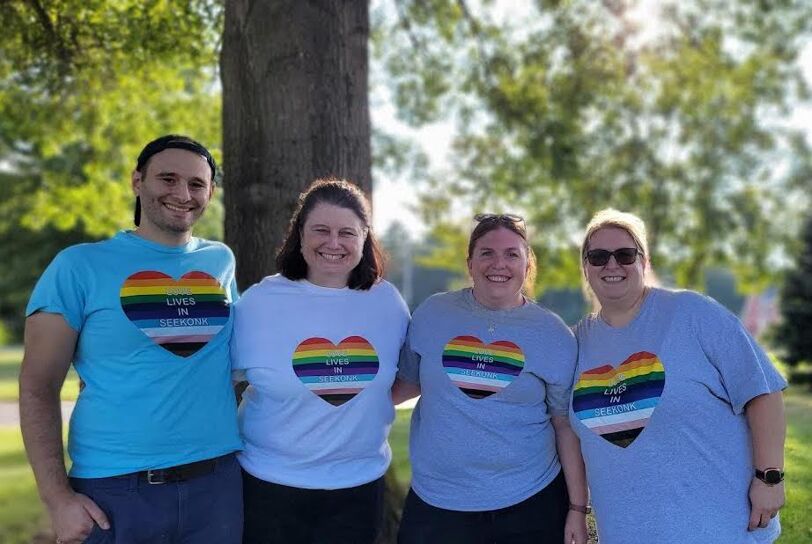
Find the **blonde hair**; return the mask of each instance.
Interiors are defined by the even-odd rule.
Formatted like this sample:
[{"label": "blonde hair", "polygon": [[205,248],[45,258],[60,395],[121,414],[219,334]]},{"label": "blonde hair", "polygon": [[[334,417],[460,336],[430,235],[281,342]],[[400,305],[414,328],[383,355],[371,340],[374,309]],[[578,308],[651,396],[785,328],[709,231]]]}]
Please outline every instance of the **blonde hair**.
[{"label": "blonde hair", "polygon": [[[591,236],[598,231],[605,228],[615,228],[623,230],[631,237],[646,263],[649,259],[649,252],[647,230],[644,221],[638,216],[632,213],[624,212],[611,208],[607,208],[597,212],[592,218],[587,225],[580,251],[580,265],[582,276],[582,284],[585,297],[591,302],[593,311],[598,312],[601,306],[587,279],[585,261]],[[653,285],[656,281],[650,269],[643,279],[646,285]],[[650,268],[650,264],[645,267]]]}]

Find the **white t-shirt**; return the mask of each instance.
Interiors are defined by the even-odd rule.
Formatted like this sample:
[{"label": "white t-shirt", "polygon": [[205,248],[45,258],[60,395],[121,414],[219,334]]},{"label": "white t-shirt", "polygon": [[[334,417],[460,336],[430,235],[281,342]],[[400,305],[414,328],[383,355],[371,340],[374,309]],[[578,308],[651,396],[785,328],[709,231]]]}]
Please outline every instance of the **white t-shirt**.
[{"label": "white t-shirt", "polygon": [[245,442],[245,451],[238,457],[242,467],[257,478],[287,486],[316,489],[338,489],[362,485],[382,476],[390,464],[391,452],[387,438],[394,416],[390,390],[395,377],[399,351],[405,337],[409,319],[408,308],[397,290],[389,282],[381,281],[368,290],[339,289],[320,287],[304,280],[290,281],[279,274],[266,278],[246,291],[236,306],[231,351],[233,370],[244,374],[249,384],[239,410],[240,429]]}]

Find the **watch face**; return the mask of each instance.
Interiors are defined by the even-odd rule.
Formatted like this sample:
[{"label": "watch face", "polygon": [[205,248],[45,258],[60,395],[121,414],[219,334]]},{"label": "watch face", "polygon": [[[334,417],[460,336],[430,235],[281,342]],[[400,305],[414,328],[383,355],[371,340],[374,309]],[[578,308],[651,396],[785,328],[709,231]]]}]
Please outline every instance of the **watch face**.
[{"label": "watch face", "polygon": [[782,475],[780,470],[774,469],[769,469],[764,471],[764,481],[769,484],[774,485],[779,483],[783,480]]}]

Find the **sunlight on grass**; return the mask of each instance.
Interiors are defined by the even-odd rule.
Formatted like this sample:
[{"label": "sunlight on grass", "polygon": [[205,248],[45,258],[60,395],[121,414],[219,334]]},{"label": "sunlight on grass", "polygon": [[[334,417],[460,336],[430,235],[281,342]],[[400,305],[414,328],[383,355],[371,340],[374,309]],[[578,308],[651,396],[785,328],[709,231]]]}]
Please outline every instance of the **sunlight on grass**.
[{"label": "sunlight on grass", "polygon": [[[0,349],[0,401],[15,402],[18,400],[18,386],[19,366],[22,361],[23,351],[22,347],[9,347]],[[61,394],[62,401],[75,401],[78,395],[79,389],[79,379],[72,367],[68,373]]]},{"label": "sunlight on grass", "polygon": [[788,421],[788,433],[786,445],[786,471],[787,503],[781,514],[783,537],[778,541],[784,544],[804,544],[812,542],[812,395],[808,392],[803,393],[796,388],[792,388],[785,395],[787,421]]},{"label": "sunlight on grass", "polygon": [[0,427],[0,542],[7,544],[30,544],[32,536],[41,528],[43,510],[37,494],[33,476],[25,457],[21,435],[18,428]]}]

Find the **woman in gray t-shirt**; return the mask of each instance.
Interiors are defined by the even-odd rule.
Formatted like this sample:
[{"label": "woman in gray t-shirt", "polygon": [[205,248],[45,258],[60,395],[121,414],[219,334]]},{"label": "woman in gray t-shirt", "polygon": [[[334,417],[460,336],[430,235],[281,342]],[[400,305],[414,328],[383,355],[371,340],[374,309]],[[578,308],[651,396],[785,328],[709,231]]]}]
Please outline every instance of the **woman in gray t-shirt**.
[{"label": "woman in gray t-shirt", "polygon": [[753,340],[736,317],[709,298],[690,291],[670,291],[649,286],[651,274],[644,225],[637,216],[606,209],[591,220],[582,247],[582,271],[599,309],[576,325],[579,355],[570,413],[572,428],[580,438],[601,544],[646,544],[771,543],[781,534],[777,512],[784,503],[783,474],[784,419],[781,391],[786,385],[762,349]]},{"label": "woman in gray t-shirt", "polygon": [[523,285],[532,284],[535,262],[521,217],[509,215],[481,215],[470,239],[467,262],[473,288],[435,295],[419,306],[414,313],[399,365],[398,381],[393,392],[396,402],[411,394],[422,394],[411,419],[410,452],[413,476],[398,539],[401,544],[525,542],[559,544],[586,543],[584,469],[576,438],[569,426],[567,412],[577,348],[572,333],[560,319],[523,295]]}]

